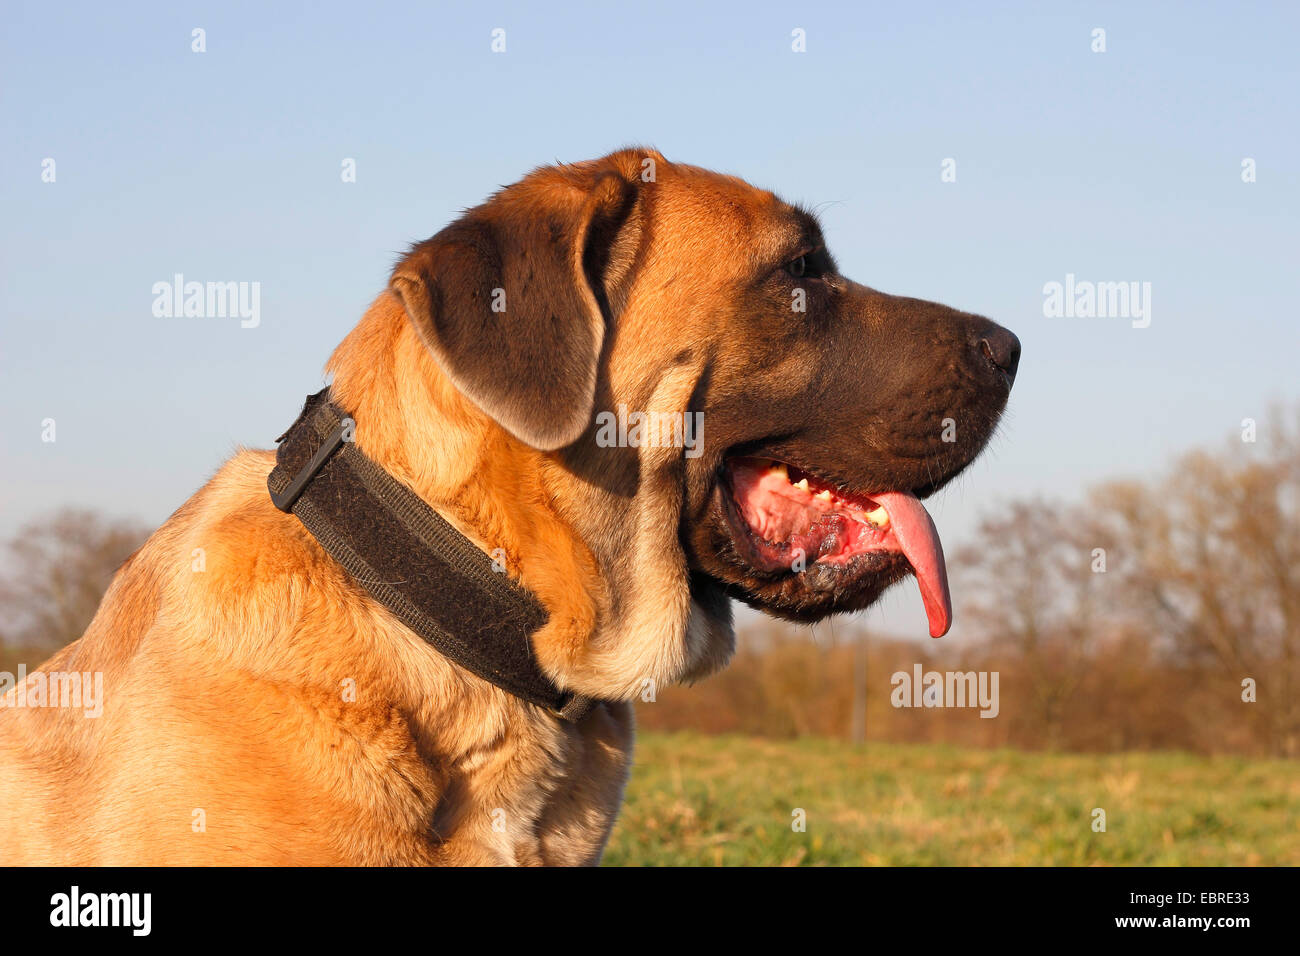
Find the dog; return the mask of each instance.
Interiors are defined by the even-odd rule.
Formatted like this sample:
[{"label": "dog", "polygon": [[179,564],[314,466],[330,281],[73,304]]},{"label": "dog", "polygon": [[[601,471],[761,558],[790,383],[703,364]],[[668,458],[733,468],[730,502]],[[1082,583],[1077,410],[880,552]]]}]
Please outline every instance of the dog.
[{"label": "dog", "polygon": [[[284,491],[273,501],[275,451],[240,450],[120,567],[84,637],[58,652],[40,671],[103,673],[104,711],[96,720],[64,707],[16,706],[12,689],[0,711],[0,859],[11,865],[573,865],[598,863],[620,806],[633,748],[633,704],[647,687],[697,681],[725,666],[733,650],[732,599],[797,622],[864,608],[908,574],[917,577],[934,635],[947,631],[952,612],[939,538],[920,501],[959,474],[983,448],[1003,412],[1020,357],[1017,337],[986,318],[860,286],[841,275],[813,215],[745,182],[630,147],[595,161],[539,168],[409,251],[380,295],[329,359],[330,397],[354,428],[345,453],[362,456],[486,561],[543,612],[525,648],[543,679],[587,706],[567,715],[524,698],[432,647],[378,591],[388,583],[351,574]],[[624,423],[667,414],[686,424],[661,442]],[[496,638],[484,633],[452,635],[470,655]],[[399,548],[371,541],[373,561]],[[290,470],[311,481],[311,463]]]}]

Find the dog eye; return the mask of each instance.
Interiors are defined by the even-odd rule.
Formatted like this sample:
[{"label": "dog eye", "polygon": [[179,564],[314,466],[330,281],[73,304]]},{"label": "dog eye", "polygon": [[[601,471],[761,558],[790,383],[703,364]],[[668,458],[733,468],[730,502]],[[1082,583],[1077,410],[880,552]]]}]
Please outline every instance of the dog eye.
[{"label": "dog eye", "polygon": [[796,279],[817,280],[823,278],[827,272],[830,264],[823,249],[816,249],[811,252],[807,252],[788,262],[780,269]]}]

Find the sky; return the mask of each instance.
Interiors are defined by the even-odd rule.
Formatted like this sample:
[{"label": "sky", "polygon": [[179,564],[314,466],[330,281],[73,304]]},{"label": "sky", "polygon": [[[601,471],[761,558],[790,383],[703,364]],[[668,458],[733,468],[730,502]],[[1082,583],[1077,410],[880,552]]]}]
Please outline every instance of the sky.
[{"label": "sky", "polygon": [[[652,144],[672,159],[726,171],[817,209],[843,273],[867,285],[988,315],[1019,334],[1024,352],[1005,423],[987,453],[930,506],[950,552],[973,539],[979,515],[1016,496],[1072,500],[1101,478],[1158,475],[1183,449],[1222,443],[1274,404],[1300,400],[1297,296],[1300,209],[1299,6],[1287,3],[657,4],[25,3],[6,0],[0,21],[0,535],[65,505],[160,524],[240,446],[268,447],[322,382],[323,362],[381,289],[398,254],[539,164],[593,158],[627,144]],[[155,283],[185,279],[260,283],[259,321],[155,316]],[[1133,282],[1150,291],[1146,318],[1045,315],[1045,285],[1075,282]],[[906,636],[926,633],[917,588],[905,583],[865,616],[867,626]],[[493,30],[504,30],[504,52],[493,52]],[[344,160],[355,162],[355,182],[343,181]]]}]

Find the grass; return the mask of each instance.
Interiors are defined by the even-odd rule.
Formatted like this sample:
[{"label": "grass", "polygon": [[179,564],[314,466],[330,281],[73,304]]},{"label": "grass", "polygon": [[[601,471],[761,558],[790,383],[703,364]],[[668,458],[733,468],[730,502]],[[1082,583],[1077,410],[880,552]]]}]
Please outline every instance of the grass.
[{"label": "grass", "polygon": [[[687,734],[641,735],[625,805],[604,858],[605,865],[1300,865],[1300,764],[1294,761],[1197,756],[1183,753],[1059,754],[972,750],[934,745],[867,744],[858,746],[827,739],[774,740]],[[1093,808],[1106,810],[1106,832],[1093,832]],[[793,830],[795,809],[806,813],[806,832]]]}]

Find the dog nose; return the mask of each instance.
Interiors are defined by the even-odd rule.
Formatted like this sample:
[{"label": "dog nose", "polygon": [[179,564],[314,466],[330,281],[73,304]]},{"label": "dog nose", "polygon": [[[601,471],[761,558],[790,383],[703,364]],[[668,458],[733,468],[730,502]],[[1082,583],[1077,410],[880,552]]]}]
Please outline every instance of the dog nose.
[{"label": "dog nose", "polygon": [[1021,351],[1020,343],[1016,335],[1001,326],[993,325],[990,329],[986,330],[978,342],[978,348],[987,359],[1007,376],[1009,386],[1014,382]]}]

